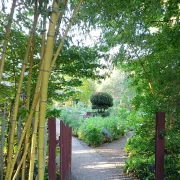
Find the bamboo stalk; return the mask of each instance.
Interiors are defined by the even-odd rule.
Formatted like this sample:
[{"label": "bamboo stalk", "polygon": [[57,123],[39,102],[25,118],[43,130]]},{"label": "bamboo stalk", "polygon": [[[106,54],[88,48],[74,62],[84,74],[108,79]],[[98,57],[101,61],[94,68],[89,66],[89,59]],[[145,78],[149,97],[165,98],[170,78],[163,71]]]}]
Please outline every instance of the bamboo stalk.
[{"label": "bamboo stalk", "polygon": [[[43,23],[42,27],[43,31],[42,33],[41,48],[41,62],[42,62],[44,54],[45,46],[46,40],[45,42],[46,38],[46,15],[44,15],[43,18]],[[45,9],[47,9],[47,3],[45,3],[44,7],[45,5]]]},{"label": "bamboo stalk", "polygon": [[2,119],[1,124],[2,122],[1,127],[1,137],[0,142],[1,140],[1,148],[0,146],[1,150],[0,157],[1,155],[0,160],[1,165],[0,163],[1,166],[0,167],[1,168],[0,173],[1,176],[0,177],[1,180],[3,180],[3,175],[4,161],[3,156],[4,158],[3,153],[4,143],[5,137],[5,133],[6,119],[6,103],[4,103],[4,105]]},{"label": "bamboo stalk", "polygon": [[[29,111],[30,101],[30,97],[31,85],[32,73],[33,57],[33,53],[34,53],[32,48],[33,44],[33,42],[31,48],[30,60],[30,64],[28,77],[28,81],[27,94],[26,109],[28,111]],[[24,161],[22,167],[22,178],[20,179],[24,180],[25,178],[25,172],[26,162],[26,158],[25,156]],[[27,144],[28,144],[30,134],[29,136],[29,132],[27,132],[25,140],[25,144],[24,151],[25,152]],[[28,114],[27,112],[27,116],[28,118]]]},{"label": "bamboo stalk", "polygon": [[13,0],[12,6],[11,7],[11,11],[9,17],[8,23],[7,25],[5,39],[3,45],[3,49],[2,56],[0,60],[0,85],[2,80],[2,75],[4,67],[5,60],[7,47],[8,46],[8,42],[10,35],[11,30],[10,32],[13,17],[15,8],[16,6],[16,1],[18,0]]},{"label": "bamboo stalk", "polygon": [[[47,147],[46,149],[47,145],[47,122],[45,122],[45,126],[44,135],[44,162],[45,162],[46,161],[46,157]],[[44,163],[44,171],[45,171],[45,168],[46,164]]]},{"label": "bamboo stalk", "polygon": [[1,114],[0,121],[0,180],[3,180],[3,167],[2,163],[3,159],[3,153],[2,138],[2,124],[3,118],[2,111],[0,111],[0,116]]},{"label": "bamboo stalk", "polygon": [[[5,136],[6,130],[6,103],[4,103],[4,109],[2,123],[2,151],[4,147]],[[2,169],[4,166],[4,160],[3,159],[4,155],[2,158]],[[2,154],[3,156],[3,151]]]},{"label": "bamboo stalk", "polygon": [[40,93],[37,93],[34,98],[34,99],[31,109],[28,119],[25,124],[25,126],[20,139],[17,149],[17,151],[14,156],[14,158],[11,164],[11,171],[9,171],[9,174],[8,179],[11,180],[11,178],[14,167],[15,164],[18,156],[18,154],[21,148],[23,140],[27,132],[28,131],[30,130],[30,126],[32,121],[32,119],[35,109],[36,106],[40,96]]},{"label": "bamboo stalk", "polygon": [[[47,37],[47,41],[44,54],[44,65],[42,71],[42,77],[41,92],[40,111],[40,117],[38,133],[38,178],[39,180],[43,180],[44,178],[44,135],[45,122],[46,110],[47,99],[48,81],[50,73],[50,66],[53,54],[54,38],[55,33],[55,29],[58,17],[59,16],[57,12],[53,11],[52,10],[48,34]],[[53,3],[53,8],[51,9],[58,9],[58,5],[56,1],[54,0]]]},{"label": "bamboo stalk", "polygon": [[[24,161],[26,157],[26,153],[24,155],[23,153],[23,156],[20,162],[16,171],[12,180],[15,180],[20,170],[21,166]],[[26,151],[24,152],[27,152],[28,146],[29,148],[29,142],[26,147]]]},{"label": "bamboo stalk", "polygon": [[[21,122],[22,124],[21,120],[22,120],[21,116],[19,116],[18,121],[17,129],[18,133],[18,142],[19,142],[21,135]],[[19,164],[21,159],[21,152],[19,152],[17,160],[17,164]],[[19,176],[17,176],[16,180],[19,180]]]},{"label": "bamboo stalk", "polygon": [[2,163],[3,157],[3,153],[2,140],[2,118],[0,118],[0,180],[3,180],[3,167]]},{"label": "bamboo stalk", "polygon": [[74,21],[75,16],[76,16],[83,1],[84,0],[80,0],[75,10],[74,11],[69,23],[66,29],[62,39],[58,47],[58,49],[57,49],[52,61],[51,65],[51,69],[50,72],[51,72],[53,68],[59,54],[61,50],[65,40],[67,36],[68,32],[72,25]]},{"label": "bamboo stalk", "polygon": [[33,35],[32,41],[30,53],[30,61],[29,70],[28,79],[27,94],[26,106],[26,110],[29,111],[30,106],[30,102],[31,88],[32,73],[33,63],[34,48],[34,37]]},{"label": "bamboo stalk", "polygon": [[[33,63],[34,47],[34,36],[33,36],[31,45],[30,56],[30,64],[28,78],[27,96],[26,106],[26,110],[29,111],[30,103],[31,87],[32,71]],[[20,179],[24,180],[25,178],[25,174],[26,162],[26,158],[25,156],[24,161],[22,167],[22,178]],[[31,133],[27,132],[25,140],[25,144],[24,151],[26,150],[26,147],[28,143],[30,134]],[[35,17],[37,13],[35,11]],[[27,112],[27,116],[28,118],[28,114]]]},{"label": "bamboo stalk", "polygon": [[[38,125],[39,119],[39,102],[40,104],[39,100],[38,103],[36,107],[35,115],[35,119],[33,132],[31,146],[30,166],[29,171],[29,175],[28,179],[31,180],[33,180],[34,168],[34,164],[36,152],[35,153],[36,145],[36,137]],[[46,24],[46,15],[44,15],[43,20],[43,25],[42,29],[43,29],[42,35],[42,39],[41,44],[42,45],[41,50],[41,60],[40,64],[44,65],[43,64],[43,58],[45,46],[45,40],[46,32],[45,34]],[[45,9],[47,6],[47,4],[45,4]],[[40,84],[39,86],[41,86],[41,81]]]},{"label": "bamboo stalk", "polygon": [[[15,155],[12,165],[12,170],[14,166],[17,158],[18,151],[20,151],[21,146],[26,133],[30,128],[30,124],[32,120],[32,117],[34,110],[35,107],[34,107],[37,103],[37,102],[39,99],[39,94],[40,96],[39,91],[40,83],[42,74],[44,71],[42,73],[42,70],[39,73],[35,92],[32,105],[30,113],[27,121],[25,125],[24,130],[22,134],[21,138],[18,145],[18,149]],[[38,172],[38,177],[39,176],[41,177],[37,179],[44,179],[44,177],[42,175],[44,175],[44,171],[44,170],[40,170],[39,172],[42,172],[43,171],[40,176]],[[46,76],[48,76],[49,78],[50,73],[47,68],[47,71]],[[41,65],[40,69],[42,69],[42,67],[43,67],[43,63],[41,63]],[[44,169],[44,162],[42,166],[42,169]],[[54,58],[54,63],[57,58],[58,57]],[[11,178],[12,172],[9,173],[11,174],[10,176]],[[43,158],[43,152],[41,157]],[[70,23],[72,24],[72,20]],[[41,132],[41,134],[43,134],[42,131]],[[81,3],[83,2],[81,1],[80,1]],[[49,69],[51,69],[50,66]],[[47,83],[48,82],[44,83],[47,84]],[[42,150],[41,150],[42,152],[44,151]],[[53,22],[52,20],[51,23]],[[52,36],[51,38],[53,39]],[[48,50],[47,46],[46,47]],[[47,99],[47,94],[46,97]],[[41,125],[40,128],[41,129]],[[45,58],[44,59],[45,61]],[[39,165],[38,166],[39,168]]]},{"label": "bamboo stalk", "polygon": [[[36,107],[38,100],[39,102],[40,96],[40,86],[41,78],[42,74],[40,70],[39,73],[36,86],[34,95],[32,104],[28,118],[28,119],[25,124],[23,132],[21,136],[21,139],[19,141],[17,151],[15,154],[14,160],[13,161],[13,165],[12,165],[14,168],[14,165],[17,159],[18,151],[21,149],[22,143],[27,131],[28,131],[30,127],[29,125],[31,124],[34,111]],[[40,69],[42,68],[43,64],[42,62],[41,65]]]},{"label": "bamboo stalk", "polygon": [[[43,154],[44,144],[44,132],[45,120],[45,116],[47,100],[47,99],[48,79],[53,66],[54,66],[56,60],[63,45],[68,32],[78,11],[83,0],[80,0],[80,1],[77,7],[74,12],[72,17],[63,37],[54,57],[51,64],[50,60],[49,62],[52,52],[53,54],[52,50],[49,48],[52,48],[53,44],[53,40],[52,36],[54,36],[54,33],[55,27],[52,31],[50,27],[49,30],[48,34],[52,33],[53,32],[49,38],[48,36],[48,38],[45,51],[44,62],[46,64],[44,64],[42,80],[41,95],[40,114],[39,133],[39,139],[38,155],[38,179],[44,179],[44,168],[43,170],[44,164]],[[52,51],[48,52],[47,49],[51,50]],[[53,22],[53,16],[51,22]],[[55,26],[55,24],[54,23],[54,28]],[[49,53],[47,54],[46,54],[47,52]],[[49,66],[49,70],[48,68]]]},{"label": "bamboo stalk", "polygon": [[31,146],[31,151],[30,162],[29,175],[28,180],[33,180],[34,168],[34,164],[36,152],[35,150],[36,148],[36,137],[38,125],[39,117],[39,103],[38,101],[36,108],[35,115],[35,119],[33,132]]},{"label": "bamboo stalk", "polygon": [[[32,117],[38,101],[39,101],[40,95],[41,80],[42,76],[42,71],[39,71],[39,72],[38,76],[35,90],[32,104],[28,118],[28,119],[25,124],[23,132],[21,136],[21,139],[19,141],[17,151],[14,156],[14,159],[12,164],[12,168],[13,168],[15,164],[17,159],[18,153],[20,151],[24,137],[25,137],[27,131],[29,131],[32,120]],[[40,65],[40,69],[44,68],[43,67],[43,60],[42,63]]]},{"label": "bamboo stalk", "polygon": [[11,127],[10,138],[8,151],[7,168],[6,175],[5,179],[8,179],[10,174],[10,168],[12,161],[12,156],[14,140],[14,136],[16,124],[18,112],[20,97],[21,90],[22,88],[22,84],[24,76],[24,74],[26,67],[28,59],[30,47],[32,39],[35,29],[37,22],[37,18],[36,21],[34,21],[33,27],[31,32],[26,51],[24,59],[22,66],[20,77],[17,89],[16,95],[14,108],[13,115],[12,125]]}]

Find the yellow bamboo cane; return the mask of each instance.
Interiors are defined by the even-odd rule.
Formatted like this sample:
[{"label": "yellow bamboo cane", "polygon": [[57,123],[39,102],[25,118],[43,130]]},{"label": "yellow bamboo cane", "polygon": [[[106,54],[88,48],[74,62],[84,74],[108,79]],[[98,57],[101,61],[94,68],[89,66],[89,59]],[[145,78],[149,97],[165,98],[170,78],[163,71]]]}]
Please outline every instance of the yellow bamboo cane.
[{"label": "yellow bamboo cane", "polygon": [[18,156],[18,152],[21,150],[21,146],[24,138],[27,132],[28,131],[30,130],[30,126],[32,121],[32,119],[35,109],[36,106],[40,96],[40,93],[36,94],[36,96],[31,108],[31,109],[28,119],[25,124],[25,126],[20,139],[19,142],[17,149],[17,151],[14,156],[14,158],[11,164],[11,168],[9,172],[8,179],[9,180],[11,180],[12,175],[14,167],[15,164]]},{"label": "yellow bamboo cane", "polygon": [[[27,96],[26,105],[26,110],[29,111],[30,103],[30,98],[31,88],[32,70],[33,63],[34,47],[34,39],[35,37],[33,36],[31,45],[30,56],[30,64],[28,78]],[[22,167],[22,175],[21,179],[23,180],[25,179],[25,175],[26,161],[26,157],[25,155],[24,161]],[[26,136],[25,141],[24,151],[26,151],[27,148],[26,147],[28,143],[30,135],[30,132],[27,132]],[[36,11],[37,7],[35,10],[35,16],[37,16],[37,11],[36,13],[37,9]],[[34,17],[34,21],[36,18],[38,17]],[[27,112],[27,116],[28,118],[28,114]]]},{"label": "yellow bamboo cane", "polygon": [[[51,26],[48,33],[50,36],[47,41],[44,59],[44,66],[42,80],[41,95],[40,114],[39,133],[39,141],[38,146],[39,144],[38,151],[38,179],[44,179],[44,162],[45,164],[43,157],[45,156],[43,155],[44,149],[44,133],[45,121],[45,117],[47,98],[48,80],[49,76],[53,66],[62,47],[65,39],[69,30],[78,11],[83,0],[80,0],[80,1],[77,7],[74,12],[69,24],[67,28],[60,44],[54,58],[53,59],[52,64],[50,61],[51,53],[53,53],[52,49],[50,53],[48,50],[48,54],[46,54],[48,49],[52,48],[53,44],[53,39],[55,28],[55,23],[54,26],[51,31]],[[55,16],[56,14],[56,17],[52,18],[51,22],[54,22],[54,20],[52,19],[56,18],[57,19],[57,14],[54,13]],[[50,66],[51,64],[51,68]]]},{"label": "yellow bamboo cane", "polygon": [[[43,180],[44,178],[44,135],[45,122],[46,110],[47,98],[48,82],[50,71],[50,66],[53,54],[54,39],[55,29],[57,21],[59,14],[59,12],[55,11],[53,11],[52,10],[50,23],[47,37],[47,41],[44,54],[44,65],[42,70],[42,79],[41,92],[40,111],[40,117],[38,133],[38,178],[39,180]],[[58,5],[56,1],[53,1],[53,8],[51,9],[58,10]]]},{"label": "yellow bamboo cane", "polygon": [[24,161],[26,157],[26,156],[27,150],[29,146],[29,142],[26,147],[26,152],[25,150],[26,153],[24,154],[23,155],[23,156],[19,164],[18,163],[18,167],[15,173],[13,178],[11,179],[14,180],[15,180],[20,170],[21,166]]},{"label": "yellow bamboo cane", "polygon": [[[38,125],[39,117],[39,100],[38,103],[36,107],[35,117],[34,128],[32,138],[31,153],[30,160],[29,175],[28,180],[33,180],[34,168],[35,155],[36,151],[35,152],[36,146],[36,137]],[[40,64],[42,63],[43,59],[44,52],[45,46],[45,40],[46,32],[45,34],[46,24],[46,17],[44,14],[43,21],[43,29],[42,38],[41,45],[42,43],[41,52],[41,60]],[[40,85],[41,87],[41,82]],[[46,5],[45,6],[46,8]]]},{"label": "yellow bamboo cane", "polygon": [[[30,121],[31,122],[34,109],[34,106],[33,105],[35,105],[37,102],[39,98],[39,94],[37,88],[38,90],[38,87],[41,77],[42,72],[40,70],[39,74],[38,79],[36,86],[37,95],[36,93],[33,99],[33,104],[30,112],[30,114],[27,121],[25,125],[25,127],[20,140],[18,146],[18,150],[15,155],[14,162],[13,160],[13,165],[12,165],[14,168],[14,165],[17,159],[18,151],[20,150],[22,143],[23,140],[25,135],[28,130],[29,126]],[[40,69],[42,68],[43,64],[42,62]],[[44,168],[44,164],[43,163],[42,169]],[[55,61],[55,60],[58,58],[54,58],[54,63]],[[49,67],[50,70],[53,66],[51,66],[51,68]],[[50,71],[47,73],[50,74]],[[70,23],[72,24],[72,20]],[[82,3],[82,1],[79,2]],[[60,47],[59,49],[61,49]],[[44,134],[43,132],[42,134]],[[43,153],[41,154],[43,155]],[[41,157],[43,158],[43,156]],[[12,175],[12,172],[11,173]],[[11,178],[11,175],[10,176]]]},{"label": "yellow bamboo cane", "polygon": [[[23,141],[27,131],[29,131],[32,120],[33,114],[38,101],[39,101],[40,95],[40,84],[42,76],[42,71],[39,71],[38,77],[37,81],[34,95],[32,104],[28,118],[28,119],[25,124],[24,129],[18,144],[17,151],[14,156],[14,158],[11,166],[12,168],[13,169],[17,159],[19,151],[20,151],[22,144]],[[40,69],[42,69],[43,65],[43,63],[41,63]],[[9,176],[11,180],[11,175],[13,174],[9,175]]]},{"label": "yellow bamboo cane", "polygon": [[31,146],[31,151],[30,162],[29,175],[28,180],[33,180],[34,168],[34,164],[36,153],[35,148],[36,150],[36,137],[38,125],[39,117],[39,101],[36,107],[35,118],[35,119],[33,132]]},{"label": "yellow bamboo cane", "polygon": [[13,148],[14,140],[14,136],[16,124],[18,112],[20,97],[21,90],[22,88],[22,84],[24,76],[24,74],[26,67],[28,59],[29,52],[30,46],[32,40],[33,32],[35,31],[35,27],[36,25],[34,22],[34,28],[33,26],[32,32],[29,39],[28,45],[26,51],[26,52],[22,66],[20,77],[17,90],[16,95],[14,108],[13,113],[13,118],[11,126],[10,138],[8,150],[10,151],[8,151],[7,168],[6,175],[5,179],[8,179],[11,163]]},{"label": "yellow bamboo cane", "polygon": [[2,80],[2,75],[4,67],[6,52],[8,44],[8,42],[10,35],[10,31],[13,17],[15,8],[16,6],[16,1],[18,0],[13,0],[13,1],[10,14],[9,17],[8,26],[7,24],[5,39],[3,45],[3,49],[2,56],[0,60],[0,85]]},{"label": "yellow bamboo cane", "polygon": [[[26,134],[26,132],[30,130],[30,126],[32,121],[33,114],[35,110],[35,108],[40,97],[40,85],[42,73],[42,71],[39,71],[38,77],[37,81],[34,95],[32,104],[28,118],[25,124],[23,132],[19,141],[16,153],[15,153],[13,161],[11,165],[11,173],[9,173],[9,180],[11,180],[12,172],[13,169],[17,159],[19,151],[20,151],[22,144],[23,141]],[[43,63],[41,63],[40,69],[42,69],[43,65]]]},{"label": "yellow bamboo cane", "polygon": [[13,171],[9,168],[11,168],[11,163],[13,148],[14,140],[14,136],[16,124],[18,111],[20,98],[20,94],[21,92],[23,79],[24,77],[24,73],[26,69],[26,67],[28,60],[29,53],[32,41],[37,23],[38,18],[37,11],[36,12],[37,7],[35,7],[35,14],[34,18],[33,27],[31,31],[27,47],[24,59],[22,66],[20,77],[16,94],[15,104],[14,108],[12,124],[10,136],[9,148],[7,164],[7,170],[5,180],[6,178],[7,180],[10,173],[8,172]]},{"label": "yellow bamboo cane", "polygon": [[[33,47],[32,47],[34,44],[33,39],[32,42],[30,56],[30,64],[28,77],[28,81],[27,94],[26,106],[26,110],[29,111],[30,99],[31,85],[32,73],[33,57],[33,55],[34,51],[33,53]],[[21,179],[24,180],[25,176],[26,159],[26,157],[25,155],[24,161],[22,165],[22,174]],[[28,143],[29,139],[29,131],[26,135],[24,150],[24,152],[25,152],[27,148],[26,147]],[[28,114],[27,112],[27,116],[28,118]]]},{"label": "yellow bamboo cane", "polygon": [[53,68],[59,54],[61,50],[65,40],[69,31],[69,30],[71,27],[74,21],[75,16],[76,16],[83,1],[84,0],[80,0],[75,10],[74,11],[69,23],[67,27],[60,43],[57,50],[56,51],[55,55],[54,56],[51,64],[51,68],[50,72],[51,72]]}]

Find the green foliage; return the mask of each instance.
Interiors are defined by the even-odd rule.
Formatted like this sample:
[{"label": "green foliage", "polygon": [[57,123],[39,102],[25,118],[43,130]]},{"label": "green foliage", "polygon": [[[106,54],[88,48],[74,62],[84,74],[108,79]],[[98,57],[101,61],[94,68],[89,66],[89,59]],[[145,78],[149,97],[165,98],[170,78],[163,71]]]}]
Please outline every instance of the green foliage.
[{"label": "green foliage", "polygon": [[60,109],[52,108],[54,109],[50,108],[48,109],[47,110],[46,116],[47,118],[52,117],[56,117],[56,118],[60,117],[61,113],[61,110]]},{"label": "green foliage", "polygon": [[82,86],[77,87],[77,91],[73,97],[73,99],[79,99],[79,102],[81,102],[77,104],[82,105],[84,105],[82,106],[88,107],[88,106],[90,103],[90,97],[93,93],[94,95],[95,89],[95,85],[94,81],[93,81],[89,79],[82,79]]},{"label": "green foliage", "polygon": [[107,117],[111,114],[110,113],[109,111],[105,111],[104,112],[100,112],[98,113],[102,116],[100,117]]},{"label": "green foliage", "polygon": [[[126,128],[125,122],[124,124],[123,121],[118,119],[118,118],[112,116],[110,117],[103,118],[101,117],[95,117],[89,118],[82,123],[79,129],[78,133],[78,137],[79,137],[86,142],[91,145],[98,145],[103,143],[103,139],[100,137],[100,133],[103,138],[102,133],[102,128],[106,128],[109,133],[110,133],[111,137],[112,138],[108,140],[110,141],[119,139],[124,133],[124,131]],[[94,136],[93,134],[92,132],[94,132]],[[96,142],[97,144],[93,143]],[[100,139],[95,139],[98,138]],[[88,133],[89,131],[89,135]],[[91,136],[93,137],[90,137]]]},{"label": "green foliage", "polygon": [[[45,169],[44,180],[49,180],[48,170],[48,166],[45,166]],[[59,170],[56,170],[56,179],[60,179],[60,174]]]},{"label": "green foliage", "polygon": [[82,132],[81,133],[81,137],[85,137],[84,138],[83,140],[91,146],[97,146],[101,144],[102,144],[103,138],[102,134],[101,130],[102,131],[100,127],[96,126],[93,125],[95,124],[92,124],[89,122],[84,125],[82,126],[84,127]]},{"label": "green foliage", "polygon": [[[179,60],[180,56],[180,50],[179,52],[180,42],[179,40],[180,34],[179,28],[180,24],[179,18],[180,14],[178,1],[157,1],[153,0],[137,1],[121,1],[121,4],[117,1],[112,2],[108,1],[100,1],[96,2],[92,1],[88,2],[92,8],[86,9],[86,14],[91,14],[94,8],[97,11],[91,16],[90,21],[93,25],[95,23],[103,28],[102,35],[106,43],[103,40],[103,45],[109,48],[116,47],[120,49],[114,58],[114,64],[127,72],[130,80],[131,86],[135,91],[135,96],[132,102],[134,111],[139,111],[127,119],[132,123],[135,116],[136,121],[142,122],[140,126],[135,125],[135,134],[133,140],[128,144],[129,160],[126,165],[126,172],[133,173],[139,179],[154,179],[153,173],[148,170],[147,166],[153,164],[154,164],[153,155],[154,157],[155,139],[155,112],[166,112],[166,129],[165,138],[166,142],[165,159],[165,179],[180,179],[179,166],[180,162],[179,158],[175,159],[174,157],[179,157],[180,153],[178,149],[180,149],[179,142],[176,137],[180,137],[179,104],[180,96],[179,92],[180,86],[179,82],[180,76]],[[90,19],[85,18],[86,22]],[[84,7],[88,4],[85,2]]]},{"label": "green foliage", "polygon": [[68,126],[72,127],[72,131],[74,132],[72,132],[74,136],[77,136],[78,130],[80,126],[81,125],[83,120],[83,116],[85,113],[85,111],[81,111],[76,109],[65,107],[67,108],[61,108],[62,112],[62,113],[61,117],[64,123],[70,125]]},{"label": "green foliage", "polygon": [[127,145],[126,146],[126,150],[129,154],[129,158],[124,168],[124,171],[128,173],[135,174],[138,179],[142,179],[145,177],[151,179],[155,178],[154,177],[154,175],[148,168],[148,166],[154,165],[154,160],[155,146],[151,145],[154,144],[155,144],[155,122],[153,122],[150,120],[141,123],[137,129],[132,139],[129,140]]},{"label": "green foliage", "polygon": [[92,104],[92,109],[98,109],[98,111],[102,111],[101,112],[108,108],[113,106],[113,99],[111,95],[107,93],[103,92],[98,92],[96,93],[90,97],[90,100]]},{"label": "green foliage", "polygon": [[[126,119],[128,118],[128,113],[126,109],[119,109],[116,111],[123,111],[120,113],[115,115],[115,113],[113,116],[113,112],[110,116],[104,118],[99,116],[94,117],[90,117],[86,119],[83,120],[82,111],[80,111],[70,108],[64,108],[62,111],[62,117],[61,117],[65,123],[72,127],[73,131],[73,134],[87,143],[91,146],[97,146],[103,143],[105,139],[105,137],[102,133],[102,129],[104,128],[108,131],[111,136],[112,137],[107,140],[110,141],[116,140],[118,139],[127,131],[129,127],[128,122]],[[84,114],[85,116],[85,112],[84,110]]]},{"label": "green foliage", "polygon": [[130,109],[131,107],[130,100],[134,97],[135,93],[133,89],[129,86],[130,81],[128,78],[128,74],[116,68],[114,68],[112,72],[109,76],[109,77],[104,80],[102,80],[101,84],[97,85],[97,90],[101,92],[106,92],[112,95],[114,101],[113,104],[114,107],[118,107],[120,105],[121,107],[126,106]]}]

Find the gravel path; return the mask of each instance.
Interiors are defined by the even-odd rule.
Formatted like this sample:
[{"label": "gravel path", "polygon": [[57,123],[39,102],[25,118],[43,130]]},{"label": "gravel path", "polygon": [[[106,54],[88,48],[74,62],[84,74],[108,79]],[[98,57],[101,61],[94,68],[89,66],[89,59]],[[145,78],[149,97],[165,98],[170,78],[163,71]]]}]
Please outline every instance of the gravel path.
[{"label": "gravel path", "polygon": [[72,161],[71,176],[71,180],[132,180],[131,178],[124,175],[123,176],[122,170],[122,166],[123,166],[126,159],[126,155],[124,151],[123,151],[126,141],[127,143],[127,138],[129,138],[132,136],[132,132],[129,132],[125,138],[125,136],[118,140],[111,143],[106,143],[96,148],[92,148],[86,145],[86,144],[74,137],[72,137]]}]

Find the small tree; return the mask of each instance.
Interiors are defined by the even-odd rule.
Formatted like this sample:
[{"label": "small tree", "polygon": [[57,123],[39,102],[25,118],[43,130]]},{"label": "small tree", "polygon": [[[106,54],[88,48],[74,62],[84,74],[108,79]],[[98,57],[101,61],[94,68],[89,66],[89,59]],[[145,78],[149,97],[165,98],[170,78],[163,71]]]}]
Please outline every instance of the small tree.
[{"label": "small tree", "polygon": [[103,112],[110,107],[114,106],[113,105],[113,99],[111,95],[107,93],[103,92],[98,92],[96,93],[90,97],[90,100],[92,104],[92,109],[98,109],[98,112]]}]

